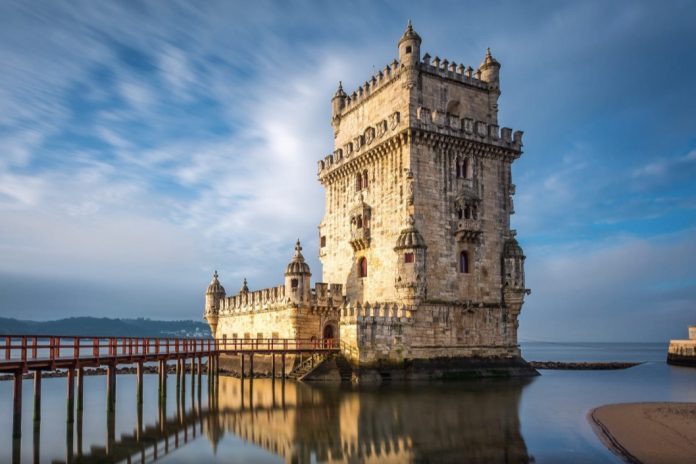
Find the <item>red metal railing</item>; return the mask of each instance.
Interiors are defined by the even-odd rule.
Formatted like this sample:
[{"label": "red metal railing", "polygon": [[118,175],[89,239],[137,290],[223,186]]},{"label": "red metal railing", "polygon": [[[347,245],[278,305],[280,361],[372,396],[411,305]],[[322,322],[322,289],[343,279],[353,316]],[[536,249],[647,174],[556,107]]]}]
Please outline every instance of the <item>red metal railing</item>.
[{"label": "red metal railing", "polygon": [[228,352],[271,352],[335,350],[339,348],[339,341],[335,339],[280,339],[276,338],[238,339],[152,338],[112,337],[55,336],[37,335],[11,335],[0,338],[0,353],[4,353],[4,359],[0,358],[0,365],[4,362],[25,362],[35,360],[85,360],[98,361],[104,358],[131,357],[155,357],[159,355],[179,356],[183,355],[191,357],[212,355]]}]

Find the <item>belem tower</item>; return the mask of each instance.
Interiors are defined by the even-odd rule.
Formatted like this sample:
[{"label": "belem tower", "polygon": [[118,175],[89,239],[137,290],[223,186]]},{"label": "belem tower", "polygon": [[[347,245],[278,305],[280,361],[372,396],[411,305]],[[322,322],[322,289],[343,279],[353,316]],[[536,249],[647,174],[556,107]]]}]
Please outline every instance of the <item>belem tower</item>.
[{"label": "belem tower", "polygon": [[354,379],[455,377],[459,375],[522,375],[535,373],[521,357],[517,338],[518,320],[526,294],[523,252],[510,225],[515,189],[511,175],[511,164],[522,155],[522,132],[498,125],[499,75],[501,66],[488,50],[478,69],[421,53],[421,39],[410,23],[398,43],[398,60],[394,60],[349,95],[340,84],[331,101],[334,151],[318,161],[318,179],[325,189],[325,214],[319,226],[319,256],[323,266],[322,281],[311,285],[311,273],[299,242],[285,271],[284,285],[250,292],[245,281],[239,293],[228,297],[216,274],[206,292],[205,316],[216,338],[340,338],[342,359],[351,365]]}]

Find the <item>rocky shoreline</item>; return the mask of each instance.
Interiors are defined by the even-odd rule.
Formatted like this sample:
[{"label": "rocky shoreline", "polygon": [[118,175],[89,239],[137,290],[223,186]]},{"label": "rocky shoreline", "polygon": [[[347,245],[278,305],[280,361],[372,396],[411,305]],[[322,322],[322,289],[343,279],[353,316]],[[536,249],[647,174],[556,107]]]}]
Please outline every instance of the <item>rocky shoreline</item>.
[{"label": "rocky shoreline", "polygon": [[625,369],[642,364],[642,362],[567,362],[545,361],[530,361],[529,364],[536,369],[559,370],[612,370]]},{"label": "rocky shoreline", "polygon": [[[625,369],[642,364],[641,362],[568,362],[546,361],[531,361],[527,363],[535,369],[558,370],[612,370]],[[55,378],[67,376],[67,370],[57,370],[55,371],[43,371],[42,378]],[[97,368],[84,368],[84,375],[89,376],[106,375],[106,368],[101,367]],[[117,374],[136,374],[136,368],[134,367],[117,368]],[[143,369],[144,374],[157,374],[157,367],[145,365]],[[220,375],[226,375],[236,377],[240,376],[237,372],[233,372],[222,370]],[[6,381],[14,379],[13,375],[0,375],[0,381]],[[168,374],[176,374],[176,365],[168,365]],[[255,373],[254,378],[271,378],[270,374]],[[23,378],[28,379],[33,378],[33,373],[26,373]],[[191,372],[191,365],[186,365],[186,372]],[[207,373],[207,366],[203,365],[203,373]]]}]

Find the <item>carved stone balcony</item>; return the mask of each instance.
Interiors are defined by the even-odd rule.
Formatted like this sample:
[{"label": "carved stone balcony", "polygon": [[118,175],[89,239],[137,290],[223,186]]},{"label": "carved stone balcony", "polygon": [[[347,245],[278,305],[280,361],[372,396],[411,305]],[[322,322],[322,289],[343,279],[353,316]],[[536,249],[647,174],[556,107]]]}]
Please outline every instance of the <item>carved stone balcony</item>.
[{"label": "carved stone balcony", "polygon": [[455,235],[458,241],[463,242],[476,242],[478,238],[481,233],[481,225],[479,219],[468,218],[470,219],[459,219],[456,226]]},{"label": "carved stone balcony", "polygon": [[362,228],[352,228],[351,232],[350,243],[354,251],[356,251],[368,248],[370,244],[370,228],[360,227]]}]

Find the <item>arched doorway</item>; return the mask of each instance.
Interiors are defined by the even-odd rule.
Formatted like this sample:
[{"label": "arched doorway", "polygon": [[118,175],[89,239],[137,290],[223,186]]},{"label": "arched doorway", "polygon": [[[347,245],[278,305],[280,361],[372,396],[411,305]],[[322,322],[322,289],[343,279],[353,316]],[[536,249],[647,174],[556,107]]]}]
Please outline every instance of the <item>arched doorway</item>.
[{"label": "arched doorway", "polygon": [[337,326],[333,323],[330,322],[325,325],[323,330],[322,335],[323,340],[326,347],[332,346],[333,344],[337,343],[338,335]]},{"label": "arched doorway", "polygon": [[323,334],[323,338],[326,339],[334,339],[335,337],[335,332],[334,327],[332,324],[328,324],[324,327]]}]

